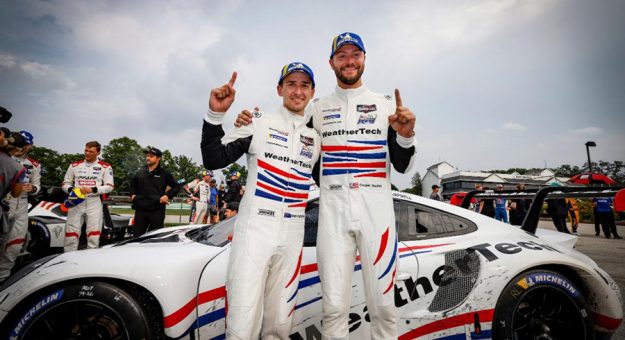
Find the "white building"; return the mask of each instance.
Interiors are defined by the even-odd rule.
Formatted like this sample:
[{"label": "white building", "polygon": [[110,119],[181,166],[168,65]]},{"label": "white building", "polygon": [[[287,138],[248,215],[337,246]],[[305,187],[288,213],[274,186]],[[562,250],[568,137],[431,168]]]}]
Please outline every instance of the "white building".
[{"label": "white building", "polygon": [[[439,185],[442,189],[441,181],[442,177],[447,174],[457,171],[457,169],[447,162],[444,161],[433,165],[428,168],[425,174],[421,180],[422,184],[422,195],[425,197],[429,197],[432,192],[431,185]],[[440,192],[442,196],[442,192]]]}]

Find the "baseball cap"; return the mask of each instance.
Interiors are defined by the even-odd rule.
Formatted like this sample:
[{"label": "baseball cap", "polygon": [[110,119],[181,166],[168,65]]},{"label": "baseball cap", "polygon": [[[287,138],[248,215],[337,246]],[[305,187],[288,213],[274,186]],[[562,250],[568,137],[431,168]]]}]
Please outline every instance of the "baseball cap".
[{"label": "baseball cap", "polygon": [[441,187],[435,184],[434,185],[433,184],[431,188],[433,189],[438,188],[439,188]]},{"label": "baseball cap", "polygon": [[23,137],[26,144],[28,144],[32,145],[33,143],[33,135],[29,132],[24,130],[19,132],[22,137]]},{"label": "baseball cap", "polygon": [[210,176],[213,177],[213,172],[210,170],[206,170],[202,172],[202,177],[206,176]]},{"label": "baseball cap", "polygon": [[240,172],[236,171],[230,173],[230,177],[235,176],[239,177],[241,176]]},{"label": "baseball cap", "polygon": [[363,42],[359,35],[349,32],[345,32],[334,37],[332,44],[330,58],[332,58],[336,51],[342,46],[346,44],[351,44],[357,46],[362,52],[366,53],[365,47]]},{"label": "baseball cap", "polygon": [[282,84],[283,80],[289,75],[294,72],[302,72],[306,74],[310,79],[312,83],[312,86],[314,89],[315,85],[314,75],[312,69],[305,64],[301,62],[294,62],[287,64],[282,68],[281,73],[278,84]]},{"label": "baseball cap", "polygon": [[143,151],[147,154],[150,153],[158,157],[162,157],[162,151],[154,147],[150,146],[149,146]]}]

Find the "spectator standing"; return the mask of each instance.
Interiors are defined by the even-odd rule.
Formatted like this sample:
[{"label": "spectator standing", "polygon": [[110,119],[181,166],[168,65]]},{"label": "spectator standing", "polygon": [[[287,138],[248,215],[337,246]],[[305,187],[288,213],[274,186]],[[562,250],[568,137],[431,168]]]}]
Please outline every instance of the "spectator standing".
[{"label": "spectator standing", "polygon": [[577,231],[579,223],[579,210],[577,202],[578,201],[574,198],[566,198],[567,208],[568,206],[569,217],[571,220],[571,229],[574,235],[578,235]]},{"label": "spectator standing", "polygon": [[225,187],[223,183],[220,183],[218,191],[217,201],[218,200],[217,204],[218,210],[219,220],[224,220],[225,218],[225,214],[224,216],[225,210],[225,205],[226,203],[225,198],[226,190],[225,192]]},{"label": "spectator standing", "polygon": [[[521,226],[529,207],[529,203],[527,199],[511,199],[509,202],[509,212],[510,224],[519,226]],[[524,191],[526,187],[522,184],[518,184],[516,187],[518,191]]]},{"label": "spectator standing", "polygon": [[240,173],[235,171],[230,174],[230,180],[228,184],[228,190],[224,197],[225,202],[240,202],[242,195],[241,189],[242,190],[241,184],[239,182]]},{"label": "spectator standing", "polygon": [[[508,223],[508,221],[507,200],[502,198],[499,198],[495,199],[495,219],[501,221],[505,222],[503,223]],[[503,191],[503,185],[498,185],[496,191],[499,192]]]},{"label": "spectator standing", "polygon": [[146,156],[146,166],[142,167],[135,175],[131,183],[130,190],[132,205],[135,210],[133,232],[135,238],[150,230],[162,228],[164,224],[166,207],[180,189],[180,184],[175,181],[171,173],[165,169],[160,164],[162,154],[161,150],[150,146],[145,150]]},{"label": "spectator standing", "polygon": [[[566,224],[566,219],[568,215],[568,208],[565,199],[559,198],[561,199],[553,199],[547,200],[547,211],[551,217],[555,227],[558,231],[571,234]],[[553,182],[552,186],[559,186],[554,184]]]},{"label": "spectator standing", "polygon": [[24,146],[13,151],[13,159],[25,169],[25,176],[23,179],[22,192],[19,197],[11,197],[9,194],[9,209],[8,218],[9,228],[5,243],[0,254],[0,281],[9,276],[14,264],[15,260],[21,251],[26,241],[26,236],[28,229],[28,199],[29,195],[35,195],[40,191],[41,167],[37,161],[27,156],[33,145],[33,135],[26,131],[21,131],[20,134],[23,138],[25,143]]},{"label": "spectator standing", "polygon": [[211,178],[210,182],[210,186],[209,207],[209,211],[210,219],[209,223],[212,224],[219,222],[218,203],[218,191],[216,185],[216,180],[215,178]]},{"label": "spectator standing", "polygon": [[224,214],[225,218],[223,219],[229,219],[237,215],[239,207],[239,202],[223,202],[225,203]]},{"label": "spectator standing", "polygon": [[439,201],[443,201],[443,200],[440,194],[439,195],[440,186],[439,186],[435,184],[431,186],[432,192],[430,196],[430,199],[438,200]]},{"label": "spectator standing", "polygon": [[[482,214],[490,217],[493,218],[495,217],[495,213],[494,200],[492,199],[481,199],[479,204],[480,210],[479,209],[480,214]],[[484,187],[484,190],[487,191],[489,190],[489,187]]]},{"label": "spectator standing", "polygon": [[[475,199],[471,202],[473,205],[473,210],[478,213],[480,213],[481,205],[480,207],[481,200],[479,199]],[[483,188],[482,184],[478,183],[476,184],[475,185],[475,190],[481,191]]]},{"label": "spectator standing", "polygon": [[203,171],[202,180],[195,186],[192,199],[196,202],[196,206],[195,215],[193,216],[192,223],[197,224],[205,223],[204,221],[206,216],[211,213],[209,212],[210,188],[210,181],[212,178],[213,173],[210,171]]},{"label": "spectator standing", "polygon": [[194,199],[195,195],[194,196],[195,189],[200,182],[201,182],[201,178],[195,178],[190,182],[186,184],[183,188],[184,191],[188,194],[190,198],[187,202],[191,207],[191,209],[189,217],[189,223],[192,223],[196,213],[196,200]]},{"label": "spectator standing", "polygon": [[67,216],[64,252],[77,250],[83,223],[86,222],[87,248],[98,248],[103,220],[103,206],[101,200],[102,195],[110,193],[114,188],[114,177],[111,165],[97,159],[102,146],[96,140],[86,143],[84,152],[85,158],[70,165],[65,175],[62,187],[63,191],[70,195],[68,203],[77,196],[82,199],[74,201],[76,205],[70,204]]},{"label": "spectator standing", "polygon": [[622,237],[618,235],[614,221],[613,211],[612,206],[613,206],[613,202],[612,198],[605,198],[593,198],[593,207],[596,208],[598,220],[604,232],[605,237],[608,238],[614,237],[616,239],[621,239]]}]

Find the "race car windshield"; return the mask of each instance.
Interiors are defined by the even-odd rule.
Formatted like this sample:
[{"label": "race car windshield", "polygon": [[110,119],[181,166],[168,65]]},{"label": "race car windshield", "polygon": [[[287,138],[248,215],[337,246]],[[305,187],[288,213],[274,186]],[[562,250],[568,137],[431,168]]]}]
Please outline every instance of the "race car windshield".
[{"label": "race car windshield", "polygon": [[190,231],[185,235],[190,239],[196,242],[212,246],[222,247],[230,242],[229,237],[232,233],[236,216],[231,218],[210,226],[208,226]]}]

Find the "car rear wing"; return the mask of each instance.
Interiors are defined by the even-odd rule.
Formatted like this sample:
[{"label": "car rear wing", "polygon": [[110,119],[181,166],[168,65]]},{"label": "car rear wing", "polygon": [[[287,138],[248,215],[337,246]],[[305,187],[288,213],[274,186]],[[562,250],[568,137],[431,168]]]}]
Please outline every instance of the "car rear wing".
[{"label": "car rear wing", "polygon": [[513,190],[493,191],[475,190],[467,193],[462,202],[461,207],[469,208],[472,199],[496,199],[500,198],[512,200],[515,199],[523,199],[532,200],[532,202],[522,224],[521,229],[533,234],[535,234],[537,228],[541,210],[545,200],[555,199],[572,198],[616,197],[615,207],[619,207],[623,206],[622,200],[625,198],[625,186],[612,186],[608,187],[548,187],[538,190],[525,190],[521,191]]}]

